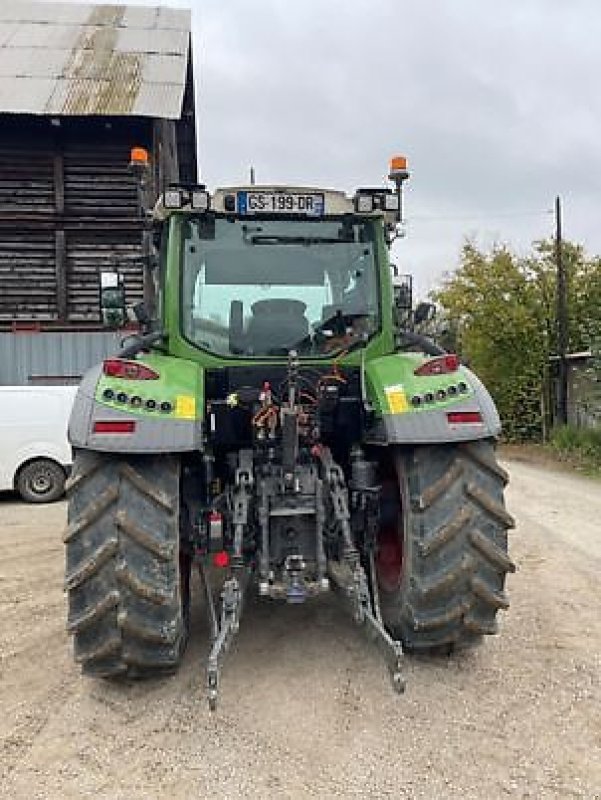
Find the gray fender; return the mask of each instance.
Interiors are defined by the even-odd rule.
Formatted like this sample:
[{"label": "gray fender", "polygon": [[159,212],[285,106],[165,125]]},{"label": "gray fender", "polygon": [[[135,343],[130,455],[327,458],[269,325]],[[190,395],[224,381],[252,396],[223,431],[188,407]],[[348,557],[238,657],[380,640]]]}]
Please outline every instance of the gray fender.
[{"label": "gray fender", "polygon": [[[476,375],[470,369],[464,369],[474,394],[454,404],[440,409],[436,408],[413,413],[389,414],[379,419],[367,438],[371,444],[399,444],[408,443],[425,444],[458,442],[489,438],[497,438],[501,432],[501,422],[495,405],[489,393]],[[482,421],[477,423],[450,425],[447,416],[448,411],[459,412],[480,412]]]},{"label": "gray fender", "polygon": [[[202,427],[200,421],[179,420],[162,416],[158,411],[156,417],[143,416],[126,410],[115,409],[97,402],[95,398],[96,387],[101,373],[101,366],[96,366],[87,372],[81,381],[71,414],[68,430],[68,438],[73,447],[106,452],[139,453],[183,452],[202,449]],[[102,434],[94,433],[95,421],[118,421],[132,419],[136,424],[134,432],[126,434]]]}]

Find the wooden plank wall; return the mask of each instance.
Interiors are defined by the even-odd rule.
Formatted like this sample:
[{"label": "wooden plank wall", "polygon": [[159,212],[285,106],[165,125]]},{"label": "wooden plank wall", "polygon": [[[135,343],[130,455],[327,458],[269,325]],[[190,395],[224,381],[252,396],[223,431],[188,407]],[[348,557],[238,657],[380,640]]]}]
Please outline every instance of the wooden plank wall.
[{"label": "wooden plank wall", "polygon": [[99,270],[105,267],[116,267],[124,274],[128,304],[136,302],[143,297],[142,236],[135,183],[128,169],[130,149],[135,145],[145,146],[152,152],[158,138],[171,130],[144,119],[63,118],[52,121],[46,118],[3,115],[0,119],[0,329],[9,329],[16,323],[35,323],[43,329],[98,328],[100,321],[99,298]]}]

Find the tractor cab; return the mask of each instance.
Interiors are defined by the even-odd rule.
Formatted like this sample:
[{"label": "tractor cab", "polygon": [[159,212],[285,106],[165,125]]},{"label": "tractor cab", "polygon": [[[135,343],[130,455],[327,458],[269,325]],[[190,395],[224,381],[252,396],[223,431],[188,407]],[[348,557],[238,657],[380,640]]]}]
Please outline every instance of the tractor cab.
[{"label": "tractor cab", "polygon": [[248,186],[219,189],[212,195],[204,189],[172,188],[161,197],[154,216],[164,228],[166,265],[163,275],[164,309],[173,342],[173,322],[177,320],[176,337],[190,356],[233,360],[285,359],[292,350],[302,359],[330,360],[383,338],[389,348],[392,299],[387,239],[395,227],[400,198],[390,189],[361,190],[352,198],[335,191],[276,186],[266,187]]}]

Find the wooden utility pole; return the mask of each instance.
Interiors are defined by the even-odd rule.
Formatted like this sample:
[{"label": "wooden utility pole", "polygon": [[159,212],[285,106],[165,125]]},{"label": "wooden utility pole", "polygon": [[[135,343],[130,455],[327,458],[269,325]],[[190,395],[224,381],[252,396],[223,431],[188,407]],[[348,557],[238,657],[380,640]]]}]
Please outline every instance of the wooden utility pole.
[{"label": "wooden utility pole", "polygon": [[562,243],[562,228],[561,201],[558,195],[555,201],[555,218],[556,226],[555,247],[556,269],[557,267],[556,318],[557,348],[559,360],[558,365],[558,377],[556,391],[556,424],[565,425],[568,420],[568,385],[567,353],[569,340],[568,333],[567,280]]}]

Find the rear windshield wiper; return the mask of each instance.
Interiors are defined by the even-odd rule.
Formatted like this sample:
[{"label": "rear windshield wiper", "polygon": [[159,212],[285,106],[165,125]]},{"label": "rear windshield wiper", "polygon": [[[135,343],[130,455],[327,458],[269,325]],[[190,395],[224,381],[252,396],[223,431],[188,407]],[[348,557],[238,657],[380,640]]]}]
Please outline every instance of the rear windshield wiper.
[{"label": "rear windshield wiper", "polygon": [[253,245],[298,245],[309,246],[317,244],[346,244],[353,243],[354,239],[346,239],[326,237],[285,236],[278,235],[274,236],[268,235],[254,235],[249,238],[244,240]]}]

